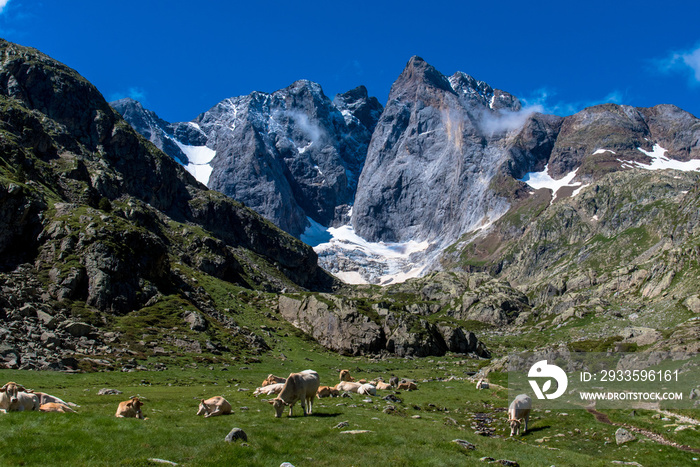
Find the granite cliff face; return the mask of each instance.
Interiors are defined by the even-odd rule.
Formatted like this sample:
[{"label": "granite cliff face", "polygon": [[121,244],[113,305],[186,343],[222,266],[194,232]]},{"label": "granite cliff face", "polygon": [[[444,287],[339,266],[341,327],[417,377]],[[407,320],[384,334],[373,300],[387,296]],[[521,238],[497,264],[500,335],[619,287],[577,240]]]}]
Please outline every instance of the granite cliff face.
[{"label": "granite cliff face", "polygon": [[[508,209],[508,199],[493,192],[491,185],[501,166],[509,162],[509,147],[514,134],[525,124],[528,116],[514,96],[493,88],[463,73],[457,73],[447,78],[419,57],[413,57],[392,87],[389,100],[373,135],[364,169],[360,180],[353,213],[353,226],[360,236],[375,241],[404,242],[410,240],[424,240],[441,243],[498,217]],[[534,153],[536,148],[548,142],[526,140],[522,135],[518,148],[522,159],[536,162],[541,155]],[[541,117],[528,125],[528,131],[532,134],[536,125],[542,126],[545,139],[557,123]]]},{"label": "granite cliff face", "polygon": [[[364,162],[370,137],[382,108],[376,99],[368,96],[364,86],[337,96],[333,103],[327,98],[318,84],[308,81],[297,81],[288,87],[271,94],[255,92],[250,95],[225,100],[191,122],[171,124],[158,119],[151,113],[138,110],[134,103],[116,102],[112,103],[137,130],[174,158],[183,162],[206,185],[244,203],[286,231],[298,237],[309,225],[308,217],[325,226],[339,222],[354,198],[358,178]],[[209,152],[209,160],[195,161],[192,154]]]}]

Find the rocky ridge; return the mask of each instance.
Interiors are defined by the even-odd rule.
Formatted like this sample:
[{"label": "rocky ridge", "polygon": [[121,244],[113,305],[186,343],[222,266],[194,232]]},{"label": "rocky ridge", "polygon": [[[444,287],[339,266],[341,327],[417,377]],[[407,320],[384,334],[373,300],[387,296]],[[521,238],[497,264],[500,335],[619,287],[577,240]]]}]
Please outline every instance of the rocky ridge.
[{"label": "rocky ridge", "polygon": [[382,109],[376,98],[369,97],[363,86],[339,95],[332,102],[317,83],[302,80],[271,94],[256,92],[249,95],[224,100],[191,122],[168,124],[133,101],[111,103],[133,127],[172,157],[187,164],[182,153],[205,148],[215,155],[207,164],[208,170],[195,169],[204,175],[198,178],[209,187],[244,203],[286,231],[299,237],[309,225],[308,217],[325,226],[342,222],[355,193],[371,136]]}]

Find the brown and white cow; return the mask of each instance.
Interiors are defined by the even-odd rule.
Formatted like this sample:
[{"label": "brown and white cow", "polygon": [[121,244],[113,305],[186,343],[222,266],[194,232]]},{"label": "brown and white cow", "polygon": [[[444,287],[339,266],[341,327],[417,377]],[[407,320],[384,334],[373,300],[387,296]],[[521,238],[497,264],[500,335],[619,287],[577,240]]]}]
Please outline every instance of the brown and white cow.
[{"label": "brown and white cow", "polygon": [[350,375],[350,371],[346,369],[344,369],[340,371],[339,376],[340,381],[344,381],[353,382],[356,380],[351,376]]},{"label": "brown and white cow", "polygon": [[216,416],[231,414],[231,405],[223,396],[215,396],[206,400],[202,399],[199,405],[197,416],[205,414],[205,418]]},{"label": "brown and white cow", "polygon": [[143,404],[138,397],[133,397],[127,401],[120,402],[117,410],[114,417],[123,418],[132,418],[145,419],[142,413],[141,408]]},{"label": "brown and white cow", "polygon": [[27,411],[38,410],[39,406],[40,406],[39,397],[32,393],[30,393],[21,385],[14,382],[7,382],[0,390],[0,409],[7,411]]},{"label": "brown and white cow", "polygon": [[291,416],[293,406],[297,401],[301,401],[301,405],[305,416],[312,413],[313,401],[318,389],[320,381],[318,373],[312,370],[305,370],[299,373],[291,373],[287,379],[283,388],[279,395],[274,399],[268,401],[275,408],[275,417],[279,419],[285,406],[289,406],[289,416]]}]

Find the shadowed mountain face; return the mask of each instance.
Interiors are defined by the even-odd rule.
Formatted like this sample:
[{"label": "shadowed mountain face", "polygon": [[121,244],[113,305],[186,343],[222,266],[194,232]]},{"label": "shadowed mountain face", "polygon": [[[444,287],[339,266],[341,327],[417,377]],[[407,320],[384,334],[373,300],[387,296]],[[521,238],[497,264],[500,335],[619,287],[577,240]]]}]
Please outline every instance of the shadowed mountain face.
[{"label": "shadowed mountain face", "polygon": [[[134,101],[119,101],[112,104],[137,130],[174,158],[187,165],[202,183],[244,203],[288,232],[298,236],[309,226],[308,218],[327,226],[338,222],[353,200],[371,136],[382,109],[377,100],[369,97],[363,86],[336,97],[333,102],[326,97],[318,84],[308,81],[298,81],[288,87],[271,94],[255,93],[223,101],[191,122],[171,124],[161,120]],[[186,155],[196,148],[208,148],[212,157],[205,162],[192,160]]]},{"label": "shadowed mountain face", "polygon": [[[7,269],[20,262],[35,262],[49,268],[52,261],[74,261],[71,267],[55,268],[50,280],[59,285],[70,274],[76,275],[72,285],[75,296],[89,296],[101,288],[91,282],[101,270],[113,283],[102,282],[104,299],[95,299],[95,306],[101,309],[126,310],[149,298],[138,292],[140,279],[163,284],[171,282],[168,256],[175,241],[167,236],[168,222],[190,224],[207,232],[223,257],[232,254],[231,248],[246,249],[277,265],[282,274],[301,287],[314,287],[325,275],[316,267],[316,256],[311,249],[276,228],[249,209],[217,193],[206,190],[177,163],[143,139],[106,102],[94,87],[74,71],[35,50],[2,41],[0,45],[0,92],[2,120],[3,173],[1,253]],[[97,243],[91,246],[67,222],[80,220],[83,214],[95,222],[85,227]],[[123,230],[108,229],[109,222],[93,213],[87,216],[84,209],[106,208]],[[228,272],[218,271],[246,283],[232,261]],[[59,254],[53,249],[59,239],[64,239]],[[112,240],[97,241],[103,234]]]}]

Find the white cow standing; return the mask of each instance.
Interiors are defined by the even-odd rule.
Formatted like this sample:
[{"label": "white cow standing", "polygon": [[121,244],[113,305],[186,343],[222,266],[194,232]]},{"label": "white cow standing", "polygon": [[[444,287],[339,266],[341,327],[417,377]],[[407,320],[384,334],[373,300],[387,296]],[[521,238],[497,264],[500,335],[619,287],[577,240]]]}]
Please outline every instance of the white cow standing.
[{"label": "white cow standing", "polygon": [[510,436],[521,435],[521,427],[524,422],[524,427],[522,433],[527,432],[529,417],[532,407],[532,401],[530,397],[525,394],[519,394],[511,403],[508,410],[508,415],[511,431]]},{"label": "white cow standing", "polygon": [[320,379],[318,373],[313,370],[305,370],[299,373],[291,373],[287,379],[281,392],[276,398],[268,401],[275,409],[275,417],[279,419],[285,406],[289,406],[289,416],[291,416],[293,405],[300,399],[304,415],[312,413],[313,401],[320,384]]}]

